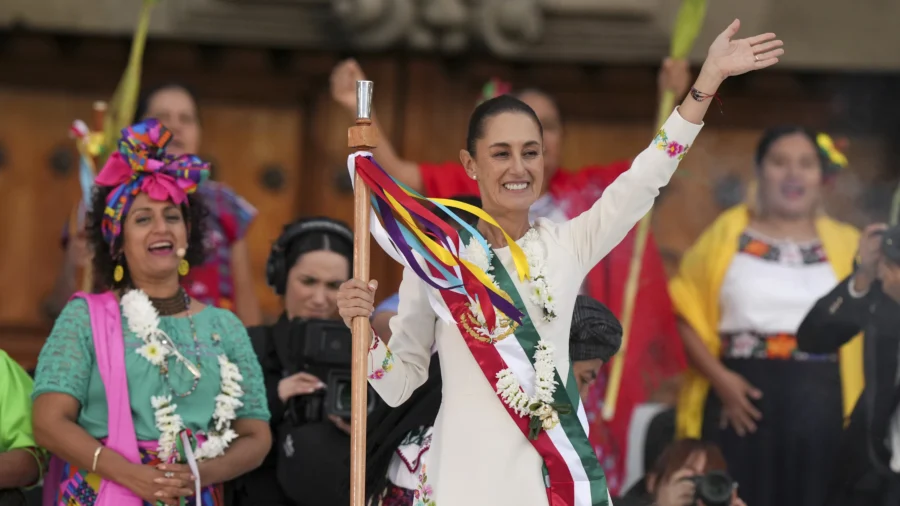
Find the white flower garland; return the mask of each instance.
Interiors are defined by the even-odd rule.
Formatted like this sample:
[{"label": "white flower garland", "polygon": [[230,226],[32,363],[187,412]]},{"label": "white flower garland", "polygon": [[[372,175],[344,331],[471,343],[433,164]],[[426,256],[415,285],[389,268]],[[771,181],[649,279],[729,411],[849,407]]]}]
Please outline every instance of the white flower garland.
[{"label": "white flower garland", "polygon": [[[533,303],[542,308],[544,321],[550,322],[556,319],[556,304],[546,274],[546,262],[547,252],[536,229],[532,228],[518,241],[526,257],[529,270],[530,297]],[[473,237],[468,246],[462,249],[460,257],[478,267],[487,274],[488,279],[497,286],[495,278],[490,272],[494,269],[491,264],[493,253],[484,249]],[[478,322],[484,322],[480,318]],[[474,314],[478,318],[479,314]]]},{"label": "white flower garland", "polygon": [[[528,416],[539,423],[539,427],[549,431],[559,423],[559,414],[554,405],[554,394],[558,385],[554,378],[555,364],[553,357],[555,347],[541,338],[536,346],[535,357],[535,394],[532,398],[524,391],[512,370],[508,368],[502,370],[497,373],[496,391],[504,403],[520,416]],[[531,301],[543,309],[543,319],[548,322],[557,318],[555,303],[545,271],[546,251],[537,231],[533,227],[521,239],[521,246],[528,263]],[[461,251],[461,258],[482,269],[497,287],[495,277],[489,272],[493,270],[491,263],[493,252],[485,250],[473,237],[468,246]],[[485,319],[478,304],[469,305],[477,321],[482,324],[483,334],[487,334]],[[499,334],[508,329],[506,327],[495,329],[494,334]]]},{"label": "white flower garland", "polygon": [[522,239],[521,246],[528,262],[531,287],[531,298],[533,303],[541,307],[543,311],[543,318],[547,323],[557,318],[555,302],[546,274],[546,262],[547,252],[536,229],[531,228]]},{"label": "white flower garland", "polygon": [[[237,438],[237,433],[230,427],[236,416],[236,410],[244,404],[240,400],[244,393],[240,385],[243,378],[238,367],[228,359],[224,353],[217,357],[220,368],[220,394],[216,396],[216,404],[210,429],[206,435],[207,439],[196,452],[197,460],[211,459],[223,454],[230,443]],[[123,315],[126,319],[130,330],[145,343],[135,351],[155,366],[163,367],[168,357],[173,351],[164,344],[161,338],[165,338],[167,342],[173,342],[159,327],[159,316],[148,296],[142,290],[131,290],[124,294],[121,300]],[[161,434],[158,443],[159,459],[163,462],[167,462],[175,451],[179,433],[185,428],[182,417],[176,413],[177,406],[173,401],[171,395],[151,396],[151,404],[154,409],[155,424]]]}]

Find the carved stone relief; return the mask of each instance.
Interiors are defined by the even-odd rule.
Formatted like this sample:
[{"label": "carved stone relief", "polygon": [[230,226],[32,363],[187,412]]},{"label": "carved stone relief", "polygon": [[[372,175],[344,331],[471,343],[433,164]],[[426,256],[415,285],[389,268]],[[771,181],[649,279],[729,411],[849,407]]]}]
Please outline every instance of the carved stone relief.
[{"label": "carved stone relief", "polygon": [[333,11],[351,44],[361,47],[385,48],[390,47],[406,39],[413,23],[414,11],[413,0],[332,0]]},{"label": "carved stone relief", "polygon": [[[481,47],[510,59],[585,62],[654,62],[667,52],[674,19],[681,0],[160,0],[151,23],[151,36],[246,45],[271,45],[285,48],[383,50],[399,47],[450,54]],[[900,32],[890,25],[900,16],[900,2],[853,3],[842,0],[794,0],[780,3],[773,0],[721,0],[709,3],[706,20],[691,57],[701,62],[708,44],[736,16],[742,20],[742,34],[771,30],[783,36],[788,52],[781,64],[784,68],[900,69],[900,52],[882,50],[900,46]],[[75,34],[79,33],[128,35],[133,30],[140,4],[140,0],[1,0],[0,5],[0,28],[13,26]]]}]

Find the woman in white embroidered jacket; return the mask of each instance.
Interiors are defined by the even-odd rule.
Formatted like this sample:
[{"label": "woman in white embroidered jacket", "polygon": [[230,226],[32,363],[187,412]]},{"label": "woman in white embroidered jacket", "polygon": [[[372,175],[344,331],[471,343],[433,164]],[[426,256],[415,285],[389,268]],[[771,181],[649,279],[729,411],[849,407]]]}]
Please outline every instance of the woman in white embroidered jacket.
[{"label": "woman in white embroidered jacket", "polygon": [[[427,377],[432,344],[436,344],[442,362],[443,403],[436,421],[428,467],[420,472],[417,504],[451,506],[475,504],[556,505],[609,505],[604,475],[587,440],[585,417],[571,373],[568,349],[569,324],[579,287],[586,273],[648,212],[658,192],[668,181],[701,128],[703,116],[723,79],[775,64],[783,51],[773,33],[732,41],[740,25],[737,20],[714,40],[691,94],[671,116],[649,146],[586,213],[560,225],[542,219],[530,224],[527,211],[539,194],[543,177],[542,128],[534,112],[520,101],[507,95],[485,102],[473,111],[466,147],[459,155],[468,175],[478,181],[484,211],[496,220],[502,231],[481,220],[476,228],[492,247],[487,252],[478,240],[472,240],[459,256],[491,276],[491,282],[512,299],[494,329],[488,332],[478,303],[456,293],[431,289],[407,268],[401,283],[399,313],[391,322],[392,336],[389,348],[374,335],[369,354],[369,382],[389,405],[402,404]],[[350,280],[342,286],[337,304],[345,321],[372,314],[376,281]],[[453,313],[457,325],[439,319],[433,305],[440,299]],[[523,314],[519,325],[511,321],[515,312]]]}]

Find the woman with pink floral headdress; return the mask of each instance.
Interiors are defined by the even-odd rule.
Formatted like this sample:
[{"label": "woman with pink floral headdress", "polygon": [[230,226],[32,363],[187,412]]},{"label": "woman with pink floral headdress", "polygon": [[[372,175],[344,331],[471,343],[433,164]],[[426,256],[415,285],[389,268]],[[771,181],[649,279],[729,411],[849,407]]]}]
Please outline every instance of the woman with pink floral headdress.
[{"label": "woman with pink floral headdress", "polygon": [[259,365],[242,323],[229,311],[202,304],[186,294],[179,281],[190,265],[202,262],[204,205],[195,192],[207,174],[207,165],[194,155],[169,155],[165,149],[173,135],[156,120],[147,120],[124,130],[118,147],[96,179],[88,230],[93,256],[94,273],[99,285],[113,288],[101,294],[78,294],[65,306],[39,357],[34,394],[34,430],[37,443],[57,456],[45,481],[44,506],[136,506],[157,504],[222,505],[222,483],[257,467],[270,447],[269,416]]}]

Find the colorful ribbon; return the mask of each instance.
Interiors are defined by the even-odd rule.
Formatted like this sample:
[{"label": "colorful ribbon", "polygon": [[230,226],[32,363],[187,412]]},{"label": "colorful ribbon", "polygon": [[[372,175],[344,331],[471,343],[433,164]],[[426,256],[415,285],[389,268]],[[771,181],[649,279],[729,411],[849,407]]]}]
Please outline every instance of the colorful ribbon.
[{"label": "colorful ribbon", "polygon": [[152,199],[158,201],[170,201],[177,205],[187,203],[187,195],[195,192],[199,184],[209,176],[209,165],[194,155],[175,156],[166,153],[165,148],[174,136],[157,119],[149,119],[122,130],[117,150],[111,155],[95,181],[95,185],[114,188],[107,197],[107,204],[101,225],[103,235],[112,252],[116,240],[121,233],[123,220],[137,195],[144,192]]},{"label": "colorful ribbon", "polygon": [[520,324],[524,315],[515,307],[509,294],[499,289],[484,270],[459,257],[462,246],[459,232],[432,211],[435,206],[465,229],[484,249],[491,246],[477,230],[449,209],[454,208],[469,212],[487,223],[500,228],[508,244],[520,279],[528,277],[528,263],[523,251],[499,226],[496,221],[481,209],[464,203],[446,199],[428,199],[396,181],[377,164],[369,153],[358,153],[353,156],[354,170],[371,190],[373,211],[381,223],[402,263],[408,266],[428,285],[440,291],[448,290],[465,296],[478,304],[489,330],[493,331],[497,322],[495,309]]}]

